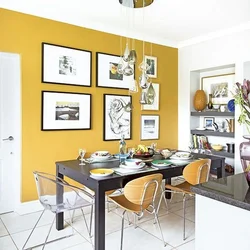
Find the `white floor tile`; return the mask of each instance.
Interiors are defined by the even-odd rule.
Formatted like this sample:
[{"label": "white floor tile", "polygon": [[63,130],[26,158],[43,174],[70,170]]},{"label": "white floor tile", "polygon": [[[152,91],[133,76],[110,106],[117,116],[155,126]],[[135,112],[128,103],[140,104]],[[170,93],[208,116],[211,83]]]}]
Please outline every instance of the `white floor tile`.
[{"label": "white floor tile", "polygon": [[[169,214],[162,216],[159,217],[160,223],[165,241],[174,247],[176,247],[184,243],[183,238],[183,218],[172,213],[169,213]],[[153,221],[146,221],[148,222],[140,223],[139,227],[161,239],[161,237],[160,233],[156,224],[153,224]],[[194,239],[194,229],[195,231],[194,223],[190,221],[186,220],[186,234],[187,240],[190,240]]]},{"label": "white floor tile", "polygon": [[3,250],[17,250],[17,249],[10,236],[3,236],[5,237],[0,237],[0,249]]},{"label": "white floor tile", "polygon": [[2,222],[0,218],[0,237],[8,235],[8,230],[7,232],[6,228]]},{"label": "white floor tile", "polygon": [[176,250],[195,250],[195,240],[191,240],[193,241],[190,241],[176,248]]},{"label": "white floor tile", "polygon": [[[195,222],[195,206],[190,206],[186,208],[185,215],[186,219],[191,220],[189,221]],[[174,211],[172,212],[175,214],[183,217],[183,208],[182,210]]]},{"label": "white floor tile", "polygon": [[70,250],[93,250],[93,249],[92,245],[88,242],[86,242],[84,243],[80,244],[64,249],[67,250],[65,249]]}]

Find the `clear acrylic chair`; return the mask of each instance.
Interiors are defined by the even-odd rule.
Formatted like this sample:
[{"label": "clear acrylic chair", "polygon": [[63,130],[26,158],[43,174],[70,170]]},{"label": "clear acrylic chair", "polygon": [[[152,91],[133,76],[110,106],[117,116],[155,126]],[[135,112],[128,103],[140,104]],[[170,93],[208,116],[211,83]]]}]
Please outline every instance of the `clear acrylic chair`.
[{"label": "clear acrylic chair", "polygon": [[158,213],[163,197],[167,208],[168,209],[167,201],[165,197],[165,192],[171,192],[172,194],[177,193],[179,193],[183,195],[183,239],[184,241],[186,239],[185,234],[185,215],[186,201],[186,197],[187,195],[192,196],[195,194],[191,192],[191,187],[194,185],[201,184],[199,183],[207,182],[209,177],[211,164],[211,160],[209,159],[202,159],[190,163],[184,168],[183,172],[184,182],[183,182],[179,184],[175,185],[166,184],[165,186],[166,190],[162,192],[160,200],[158,206],[157,211]]},{"label": "clear acrylic chair", "polygon": [[120,195],[116,196],[109,196],[110,201],[111,200],[120,207],[125,210],[123,211],[122,218],[121,238],[121,242],[120,249],[122,250],[123,246],[123,242],[124,220],[124,216],[126,212],[132,212],[136,216],[140,218],[142,217],[145,211],[149,213],[154,215],[155,222],[156,222],[160,231],[164,246],[166,246],[159,221],[155,204],[155,199],[157,194],[158,188],[161,188],[162,178],[162,174],[154,174],[150,175],[135,179],[127,183],[124,188],[124,193]]},{"label": "clear acrylic chair", "polygon": [[[47,235],[44,243],[39,245],[43,245],[43,250],[48,241],[49,236],[57,214],[58,213],[69,211],[70,218],[69,221],[72,228],[72,234],[66,237],[68,237],[73,235],[74,230],[72,226],[72,221],[70,211],[80,208],[82,212],[83,217],[90,237],[91,235],[90,230],[88,225],[82,208],[87,206],[91,206],[93,211],[93,199],[88,193],[83,190],[68,183],[64,180],[54,175],[46,173],[34,171],[36,172],[33,172],[36,184],[39,200],[42,205],[44,209],[35,225],[32,230],[25,243],[22,249],[24,250],[26,245],[37,225],[45,211],[48,210],[55,214],[54,218]],[[63,189],[63,194],[62,201],[58,202],[56,190],[59,187]],[[91,198],[90,201],[83,198],[83,196]],[[65,237],[63,237],[56,240],[59,240]]]}]

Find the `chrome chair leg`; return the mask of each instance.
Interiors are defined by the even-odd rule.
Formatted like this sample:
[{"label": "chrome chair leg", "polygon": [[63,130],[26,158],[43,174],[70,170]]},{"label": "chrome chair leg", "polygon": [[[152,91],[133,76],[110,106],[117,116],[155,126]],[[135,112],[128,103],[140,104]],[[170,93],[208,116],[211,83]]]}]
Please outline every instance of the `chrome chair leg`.
[{"label": "chrome chair leg", "polygon": [[124,249],[123,248],[123,239],[124,225],[124,216],[126,212],[126,211],[125,209],[122,215],[122,221],[121,236],[121,241],[120,250]]},{"label": "chrome chair leg", "polygon": [[164,238],[160,224],[158,217],[155,211],[154,213],[155,221],[157,222],[158,228],[161,234],[162,239],[164,246],[164,248],[167,244],[164,239]]},{"label": "chrome chair leg", "polygon": [[90,239],[91,237],[91,232],[88,226],[85,215],[82,208],[81,207],[82,216],[83,214],[84,222],[85,223]]},{"label": "chrome chair leg", "polygon": [[35,225],[32,230],[30,234],[22,248],[24,250],[27,243],[31,236],[37,225],[45,211],[45,209],[44,209],[41,214]]},{"label": "chrome chair leg", "polygon": [[138,218],[135,213],[133,213],[134,217],[134,227],[136,230],[137,226],[137,218]]},{"label": "chrome chair leg", "polygon": [[53,220],[53,221],[51,225],[48,233],[44,244],[43,245],[43,246],[42,250],[43,250],[46,244],[51,231],[53,225],[56,218],[56,213]]},{"label": "chrome chair leg", "polygon": [[186,196],[187,195],[183,194],[183,239],[185,242],[186,237],[185,239],[185,216],[186,202]]},{"label": "chrome chair leg", "polygon": [[128,212],[127,214],[126,212],[127,216],[127,217],[129,225],[133,224],[132,223],[130,220]]},{"label": "chrome chair leg", "polygon": [[92,237],[92,227],[93,213],[93,208],[94,204],[92,204],[91,207],[91,211],[90,220],[90,224],[89,229],[90,227],[90,232],[91,236],[89,237]]}]

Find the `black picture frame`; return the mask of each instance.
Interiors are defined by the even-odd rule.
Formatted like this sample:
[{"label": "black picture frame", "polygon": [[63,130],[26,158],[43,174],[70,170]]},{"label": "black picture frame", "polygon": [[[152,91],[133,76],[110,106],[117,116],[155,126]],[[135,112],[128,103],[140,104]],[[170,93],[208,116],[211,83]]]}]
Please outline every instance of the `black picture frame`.
[{"label": "black picture frame", "polygon": [[[126,76],[117,72],[117,68],[116,68],[118,64],[122,57],[118,55],[99,52],[96,52],[96,87],[110,88],[121,89],[126,89],[128,90],[131,83],[131,81],[135,79],[135,74],[134,74],[130,76]],[[133,71],[135,69],[134,64],[133,66]]]},{"label": "black picture frame", "polygon": [[159,139],[160,131],[160,116],[158,115],[141,115],[141,140],[157,140]]},{"label": "black picture frame", "polygon": [[92,52],[90,51],[76,48],[59,45],[48,43],[42,42],[42,83],[56,84],[60,84],[78,86],[91,87],[92,83]]},{"label": "black picture frame", "polygon": [[103,128],[103,140],[106,141],[111,141],[120,140],[122,135],[124,135],[124,139],[128,140],[132,138],[132,111],[129,111],[131,112],[125,110],[125,106],[130,102],[132,105],[132,96],[128,95],[105,94],[103,96],[103,108],[104,106],[103,115],[104,119],[102,120],[104,121]]},{"label": "black picture frame", "polygon": [[44,131],[67,130],[91,130],[91,109],[92,95],[90,94],[70,92],[44,91],[42,91],[42,95],[41,130]]}]

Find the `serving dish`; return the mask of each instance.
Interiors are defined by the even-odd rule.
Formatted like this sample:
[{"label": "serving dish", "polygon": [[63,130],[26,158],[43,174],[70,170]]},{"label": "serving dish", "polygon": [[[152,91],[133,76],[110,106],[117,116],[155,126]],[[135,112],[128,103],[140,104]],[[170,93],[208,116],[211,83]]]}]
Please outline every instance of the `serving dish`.
[{"label": "serving dish", "polygon": [[135,165],[137,164],[132,165],[128,165],[122,164],[119,166],[120,168],[129,169],[134,170],[132,169],[136,170],[144,168],[146,164],[143,162],[139,163],[141,164]]},{"label": "serving dish", "polygon": [[151,162],[152,165],[158,167],[165,167],[170,165],[172,164],[168,161],[162,160],[155,160]]},{"label": "serving dish", "polygon": [[114,172],[114,170],[110,169],[100,168],[98,169],[94,169],[90,170],[90,174],[93,176],[98,177],[104,177],[112,175]]}]

